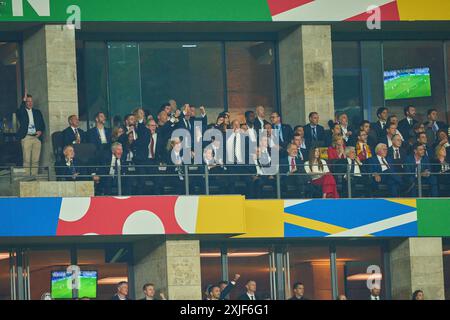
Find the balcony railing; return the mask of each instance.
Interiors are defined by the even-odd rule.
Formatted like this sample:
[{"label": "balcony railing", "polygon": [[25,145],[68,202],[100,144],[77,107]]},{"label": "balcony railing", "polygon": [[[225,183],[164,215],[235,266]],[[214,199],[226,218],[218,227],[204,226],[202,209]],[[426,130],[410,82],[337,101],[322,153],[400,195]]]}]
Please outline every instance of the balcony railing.
[{"label": "balcony railing", "polygon": [[[270,198],[274,199],[293,198],[316,198],[324,196],[320,186],[315,185],[312,181],[311,175],[303,171],[302,166],[297,167],[297,172],[290,173],[290,165],[278,165],[272,174],[264,174],[265,167],[258,175],[255,165],[228,165],[211,167],[207,165],[185,165],[178,166],[164,165],[122,165],[115,175],[110,174],[111,166],[77,166],[78,175],[60,174],[68,167],[42,167],[38,168],[41,173],[36,177],[29,177],[30,168],[10,167],[0,167],[0,185],[4,186],[3,190],[12,190],[11,186],[18,181],[38,180],[45,181],[83,181],[94,180],[94,176],[99,177],[96,187],[96,195],[115,195],[119,196],[159,194],[178,195],[242,194],[250,198]],[[390,164],[396,172],[388,172],[372,173],[370,164],[364,164],[360,166],[361,170],[359,174],[352,173],[350,165],[334,164],[327,164],[335,180],[341,198],[402,197],[425,197],[436,196],[445,197],[450,196],[450,172],[440,172],[440,165],[429,165],[430,170],[425,172],[420,164],[409,170],[404,170],[406,164]],[[397,195],[391,193],[393,179],[396,183]],[[5,193],[0,190],[0,196],[14,195]],[[375,182],[375,176],[379,176],[380,182]]]}]

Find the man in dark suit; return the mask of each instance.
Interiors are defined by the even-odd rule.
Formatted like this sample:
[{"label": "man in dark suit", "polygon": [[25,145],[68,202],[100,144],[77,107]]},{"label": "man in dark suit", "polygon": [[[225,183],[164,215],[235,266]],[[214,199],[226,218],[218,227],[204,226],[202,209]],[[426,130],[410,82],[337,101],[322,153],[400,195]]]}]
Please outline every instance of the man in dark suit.
[{"label": "man in dark suit", "polygon": [[309,121],[310,123],[304,126],[305,141],[307,149],[309,149],[314,146],[320,147],[324,145],[325,141],[325,131],[323,127],[319,123],[319,114],[316,112],[311,112],[309,115]]},{"label": "man in dark suit", "polygon": [[394,123],[388,123],[385,128],[385,132],[384,137],[383,135],[381,139],[379,139],[379,143],[387,144],[388,148],[392,146],[392,138],[395,134],[396,136],[397,129],[397,125]]},{"label": "man in dark suit", "polygon": [[371,290],[370,288],[370,293],[369,300],[381,300],[380,294],[381,292],[381,290],[379,286],[374,286]]},{"label": "man in dark suit", "polygon": [[136,119],[134,115],[132,114],[127,114],[125,117],[124,124],[122,128],[124,133],[118,138],[118,142],[119,142],[123,145],[127,144],[128,138],[128,134],[132,133],[133,135],[133,139],[136,140],[138,139],[138,130],[136,124]]},{"label": "man in dark suit", "polygon": [[263,130],[265,125],[270,122],[265,120],[265,110],[263,106],[261,105],[259,106],[257,106],[255,110],[256,114],[255,124],[255,128],[259,133],[259,130]]},{"label": "man in dark suit", "polygon": [[447,131],[448,130],[448,126],[443,122],[442,121],[438,121],[438,112],[437,110],[433,108],[434,109],[429,109],[427,112],[427,117],[428,119],[424,124],[427,136],[428,143],[428,147],[431,147],[437,140],[437,134],[439,130],[443,130]]},{"label": "man in dark suit", "polygon": [[[350,181],[352,193],[352,197],[364,197],[366,194],[368,183],[369,185],[367,175],[364,175],[364,168],[362,163],[356,155],[355,147],[350,146],[345,148],[345,152],[346,158],[337,160],[335,163],[334,171],[332,172],[343,174],[342,183],[342,189],[347,196],[349,194],[348,185],[348,179],[347,172],[351,173],[350,174]],[[359,190],[355,187],[362,184],[363,188]]]},{"label": "man in dark suit", "polygon": [[118,188],[119,184],[119,180],[118,176],[120,171],[121,179],[122,195],[129,195],[130,193],[128,177],[126,179],[126,169],[125,164],[126,160],[124,156],[122,145],[118,142],[116,142],[111,145],[111,153],[101,158],[98,162],[97,166],[92,174],[94,181],[96,184],[96,194],[101,193],[105,195],[113,195],[112,193],[114,188]]},{"label": "man in dark suit", "polygon": [[404,108],[404,112],[405,118],[398,122],[398,129],[402,135],[405,141],[407,141],[410,137],[414,136],[413,132],[413,128],[416,123],[418,123],[419,122],[415,119],[416,115],[416,109],[413,105],[409,105]]},{"label": "man in dark suit", "polygon": [[387,123],[387,118],[388,120],[389,113],[388,109],[384,107],[381,107],[377,109],[377,116],[378,120],[370,125],[371,131],[372,136],[376,139],[376,143],[379,143],[380,138],[384,136]]},{"label": "man in dark suit", "polygon": [[270,117],[272,125],[272,127],[278,134],[280,144],[281,148],[285,150],[288,144],[292,141],[293,131],[291,126],[286,124],[282,124],[281,122],[281,118],[278,112],[272,112],[271,116]]},{"label": "man in dark suit", "polygon": [[260,299],[256,294],[256,282],[253,280],[248,280],[245,286],[247,291],[238,298],[238,300],[260,300]]},{"label": "man in dark suit", "polygon": [[[139,175],[154,175],[160,173],[157,166],[164,162],[166,156],[165,151],[166,145],[166,141],[159,135],[156,122],[153,120],[148,120],[147,126],[143,126],[139,133],[139,137],[136,141],[136,153],[134,160],[137,166],[137,171]],[[160,178],[156,176],[149,179],[146,177],[138,177],[141,183],[143,194],[148,194],[144,188],[146,179],[152,181],[155,188],[154,193],[159,195],[162,190],[159,188],[161,187]],[[146,166],[148,167],[141,167]]]},{"label": "man in dark suit", "polygon": [[39,110],[34,108],[33,99],[32,95],[25,93],[22,104],[19,107],[17,114],[17,118],[20,126],[17,133],[17,137],[21,142],[23,157],[23,167],[31,170],[29,175],[34,176],[38,174],[41,149],[41,144],[42,136],[45,130],[45,123],[42,114]]},{"label": "man in dark suit", "polygon": [[109,145],[111,142],[111,129],[105,127],[106,119],[106,115],[102,112],[98,112],[95,116],[95,125],[93,128],[89,129],[87,134],[88,136],[88,142],[96,145],[97,150],[104,150],[109,149]]},{"label": "man in dark suit", "polygon": [[302,135],[300,134],[294,134],[293,138],[292,139],[292,144],[294,144],[297,148],[297,153],[296,157],[303,162],[307,160],[308,158],[308,152],[306,148],[305,147],[304,139]]},{"label": "man in dark suit", "polygon": [[122,281],[117,284],[117,291],[112,298],[112,300],[130,300],[128,297],[128,282],[124,281]]},{"label": "man in dark suit", "polygon": [[60,161],[55,163],[55,169],[58,180],[63,181],[70,181],[81,180],[78,175],[82,175],[85,170],[82,168],[78,167],[78,163],[75,157],[75,152],[73,146],[68,145],[64,147],[63,152],[64,158]]},{"label": "man in dark suit", "polygon": [[380,143],[375,148],[376,154],[367,160],[368,173],[371,173],[372,179],[372,189],[378,189],[379,184],[387,184],[389,191],[389,196],[394,197],[398,197],[401,185],[401,179],[399,175],[397,175],[391,160],[387,158],[387,145]]},{"label": "man in dark suit", "polygon": [[295,282],[297,283],[294,283],[293,288],[294,295],[290,298],[287,300],[310,300],[306,298],[305,299],[304,294],[305,288],[303,283],[299,282]]},{"label": "man in dark suit", "polygon": [[304,187],[308,178],[304,175],[300,175],[305,173],[304,168],[304,163],[307,159],[306,150],[304,152],[306,153],[300,153],[304,155],[303,159],[299,157],[299,150],[297,145],[293,144],[289,144],[287,147],[287,156],[280,159],[280,164],[279,169],[281,176],[281,184],[283,191],[287,191],[290,186],[294,186],[299,193],[304,192]]},{"label": "man in dark suit", "polygon": [[235,287],[237,282],[241,275],[237,274],[236,274],[233,280],[229,281],[220,281],[218,285],[213,285],[209,286],[208,291],[208,296],[206,300],[227,300],[230,293]]},{"label": "man in dark suit", "polygon": [[77,115],[72,115],[68,117],[68,119],[69,127],[68,127],[62,131],[63,139],[64,146],[76,144],[85,143],[87,142],[87,138],[85,132],[80,128],[79,127],[79,119]]},{"label": "man in dark suit", "polygon": [[348,118],[347,114],[343,113],[339,115],[338,120],[341,129],[341,133],[345,141],[345,144],[348,145],[352,140],[353,132],[353,128],[349,125]]},{"label": "man in dark suit", "polygon": [[392,146],[388,148],[388,152],[387,157],[392,160],[393,165],[395,166],[395,170],[398,172],[404,172],[403,165],[406,160],[407,154],[406,150],[402,147],[402,143],[403,143],[401,136],[397,134],[395,134],[391,139],[392,142]]},{"label": "man in dark suit", "polygon": [[159,298],[155,297],[155,285],[152,283],[147,283],[143,285],[144,298],[140,299],[141,300],[147,301],[166,300],[166,299],[165,295],[161,292],[159,296]]},{"label": "man in dark suit", "polygon": [[[430,162],[429,158],[425,154],[425,146],[417,142],[413,147],[413,154],[408,156],[405,163],[405,171],[411,174],[407,176],[407,178],[411,187],[408,190],[411,196],[416,197],[418,193],[417,189],[418,183],[418,175],[421,175],[422,184],[428,184],[431,188],[431,197],[439,197],[438,187],[436,175],[430,175],[431,171]],[[420,166],[420,173],[419,170],[419,164]]]}]

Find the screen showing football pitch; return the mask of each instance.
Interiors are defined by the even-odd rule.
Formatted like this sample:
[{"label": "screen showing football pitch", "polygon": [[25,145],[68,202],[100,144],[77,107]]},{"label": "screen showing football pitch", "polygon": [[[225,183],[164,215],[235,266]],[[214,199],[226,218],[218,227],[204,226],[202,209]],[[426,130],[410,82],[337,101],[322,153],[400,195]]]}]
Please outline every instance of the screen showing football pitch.
[{"label": "screen showing football pitch", "polygon": [[386,71],[384,73],[384,85],[385,99],[388,100],[405,99],[425,97],[431,97],[431,92],[430,69],[426,67],[423,68],[419,68],[398,70]]},{"label": "screen showing football pitch", "polygon": [[[73,299],[73,278],[72,274],[65,271],[53,271],[51,274],[51,295],[52,299]],[[97,271],[81,271],[79,276],[79,280],[78,297],[85,297],[95,299],[97,295]]]}]

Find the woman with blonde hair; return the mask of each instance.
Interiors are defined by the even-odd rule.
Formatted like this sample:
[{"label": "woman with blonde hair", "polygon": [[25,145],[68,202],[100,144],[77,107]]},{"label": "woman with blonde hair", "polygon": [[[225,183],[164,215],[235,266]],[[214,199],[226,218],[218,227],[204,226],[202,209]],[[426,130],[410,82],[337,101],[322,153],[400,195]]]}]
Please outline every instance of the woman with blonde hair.
[{"label": "woman with blonde hair", "polygon": [[330,173],[326,161],[320,158],[320,149],[316,147],[311,149],[309,155],[309,160],[305,162],[304,167],[307,174],[311,177],[313,185],[320,186],[322,187],[323,198],[339,198],[339,196],[336,185],[336,182],[334,178]]}]

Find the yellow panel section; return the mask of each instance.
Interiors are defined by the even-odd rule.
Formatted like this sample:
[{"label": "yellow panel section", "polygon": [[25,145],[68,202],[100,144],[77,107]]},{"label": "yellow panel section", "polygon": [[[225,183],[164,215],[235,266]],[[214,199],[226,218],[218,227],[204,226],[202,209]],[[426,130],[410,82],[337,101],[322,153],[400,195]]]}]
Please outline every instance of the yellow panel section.
[{"label": "yellow panel section", "polygon": [[246,228],[246,233],[235,238],[276,237],[284,237],[284,223],[283,219],[284,205],[284,200],[247,200],[245,203]]},{"label": "yellow panel section", "polygon": [[323,232],[330,234],[337,233],[348,230],[342,227],[315,220],[311,219],[290,214],[284,214],[284,222],[310,229]]},{"label": "yellow panel section", "polygon": [[450,0],[397,0],[400,19],[401,21],[414,20],[450,20]]},{"label": "yellow panel section", "polygon": [[393,199],[385,199],[387,200],[396,203],[408,206],[415,208],[417,208],[417,204],[416,199],[410,198],[397,198]]},{"label": "yellow panel section", "polygon": [[244,204],[246,199],[242,196],[199,196],[198,211],[196,227],[196,233],[201,234],[237,234],[245,232],[245,211]]}]

